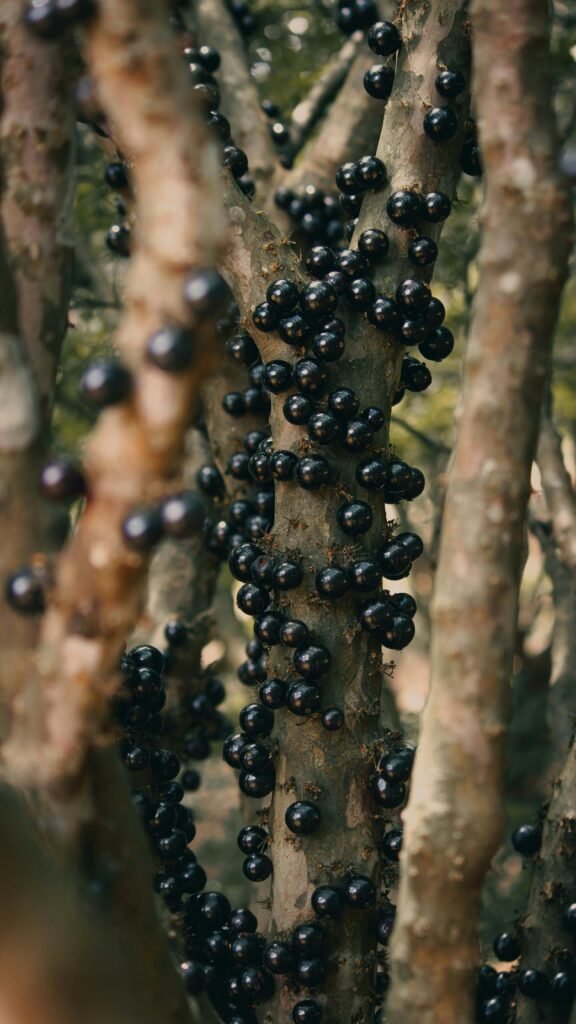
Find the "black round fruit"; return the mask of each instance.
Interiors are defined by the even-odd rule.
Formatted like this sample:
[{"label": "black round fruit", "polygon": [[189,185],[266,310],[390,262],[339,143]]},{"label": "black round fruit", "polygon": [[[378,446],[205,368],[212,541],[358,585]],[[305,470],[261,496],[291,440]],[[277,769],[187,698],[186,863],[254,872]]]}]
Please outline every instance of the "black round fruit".
[{"label": "black round fruit", "polygon": [[357,411],[359,407],[359,401],[355,394],[351,389],[345,388],[341,388],[329,394],[328,401],[328,407],[336,416],[349,418],[354,415]]},{"label": "black round fruit", "polygon": [[391,93],[394,81],[394,69],[385,65],[375,64],[364,74],[363,83],[365,91],[373,98],[381,100],[387,100]]},{"label": "black round fruit", "polygon": [[310,632],[305,623],[299,620],[287,620],[280,625],[279,633],[280,641],[287,646],[297,648],[306,646],[310,640]]},{"label": "black round fruit", "polygon": [[307,679],[315,680],[328,672],[331,665],[331,657],[329,651],[324,647],[320,645],[311,645],[311,646],[297,649],[293,657],[293,663],[294,667],[298,673]]},{"label": "black round fruit", "polygon": [[318,594],[323,597],[330,600],[340,598],[347,592],[349,585],[349,580],[345,570],[337,566],[329,566],[317,573],[315,579],[315,584]]},{"label": "black round fruit", "polygon": [[320,825],[321,818],[319,810],[316,804],[308,801],[296,801],[288,806],[285,813],[285,824],[291,832],[297,835],[309,835],[316,831]]},{"label": "black round fruit", "polygon": [[376,189],[386,180],[386,168],[383,162],[376,156],[372,155],[368,155],[361,158],[356,165],[356,178],[359,186],[362,190],[367,189]]},{"label": "black round fruit", "polygon": [[321,721],[324,728],[328,731],[337,731],[342,728],[345,722],[345,716],[343,710],[337,707],[329,707],[322,712]]},{"label": "black round fruit", "polygon": [[278,279],[270,284],[266,293],[266,297],[269,303],[283,311],[289,311],[293,309],[297,303],[299,294],[297,285],[293,282],[285,279]]},{"label": "black round fruit", "polygon": [[402,40],[399,32],[394,24],[388,21],[380,21],[372,25],[368,33],[368,45],[373,52],[380,56],[389,56],[397,52],[401,48]]},{"label": "black round fruit", "polygon": [[244,770],[240,772],[239,781],[240,790],[247,796],[256,799],[260,799],[268,795],[274,790],[275,782],[275,775],[274,770],[270,769],[259,773],[248,772]]},{"label": "black round fruit", "polygon": [[404,802],[406,795],[406,786],[402,783],[396,783],[389,780],[384,776],[380,774],[376,774],[372,777],[370,785],[372,796],[378,805],[387,809],[393,809],[399,807]]},{"label": "black round fruit", "polygon": [[187,491],[179,494],[172,495],[163,502],[160,512],[163,530],[168,536],[179,539],[188,538],[200,533],[204,525],[205,519],[205,509],[204,504],[200,497],[194,491]]},{"label": "black round fruit", "polygon": [[274,586],[278,589],[285,591],[291,590],[297,588],[302,583],[303,577],[303,571],[300,565],[295,563],[286,561],[279,564],[275,570],[274,579]]},{"label": "black round fruit", "polygon": [[341,430],[341,425],[339,420],[330,412],[317,412],[312,414],[307,424],[308,434],[311,439],[319,444],[329,444],[337,438]]},{"label": "black round fruit", "polygon": [[357,483],[361,486],[369,490],[378,490],[385,486],[387,479],[387,470],[386,465],[382,460],[375,458],[369,458],[359,463],[356,469],[355,475]]},{"label": "black round fruit", "polygon": [[443,142],[448,141],[454,137],[458,130],[458,120],[454,111],[446,107],[435,107],[428,111],[424,118],[423,126],[425,134],[432,140],[436,142]]},{"label": "black round fruit", "polygon": [[454,337],[450,331],[445,326],[439,326],[430,331],[425,339],[419,345],[419,352],[426,358],[435,362],[440,362],[452,353],[454,346]]},{"label": "black round fruit", "polygon": [[354,909],[359,910],[363,910],[373,906],[376,900],[376,888],[371,879],[363,875],[354,875],[346,880],[343,891],[345,900],[348,905]]},{"label": "black round fruit", "polygon": [[253,882],[259,882],[264,881],[272,875],[273,871],[273,867],[272,862],[269,857],[264,854],[253,854],[245,859],[243,863],[243,872],[246,878]]},{"label": "black round fruit", "polygon": [[275,360],[264,364],[262,378],[263,385],[266,389],[274,394],[279,394],[289,389],[292,382],[292,366],[288,362],[281,360]]},{"label": "black round fruit", "polygon": [[435,80],[436,91],[445,98],[455,98],[461,94],[465,87],[465,79],[461,72],[446,70],[439,73]]},{"label": "black round fruit", "polygon": [[334,362],[341,358],[345,350],[345,343],[344,339],[331,332],[323,331],[313,337],[312,350],[315,356],[323,362]]},{"label": "black round fruit", "polygon": [[273,710],[276,710],[285,706],[287,693],[288,685],[285,681],[275,678],[271,678],[262,683],[259,689],[259,699],[261,703]]},{"label": "black round fruit", "polygon": [[322,1013],[320,1005],[312,1000],[301,1000],[293,1007],[291,1016],[293,1024],[320,1024]]},{"label": "black round fruit", "polygon": [[46,463],[42,469],[40,477],[40,489],[43,496],[51,501],[65,501],[74,500],[86,494],[86,484],[82,473],[74,463],[65,458],[56,458]]},{"label": "black round fruit", "polygon": [[270,709],[258,703],[251,703],[243,708],[240,713],[239,718],[240,726],[247,736],[268,736],[273,729],[274,721],[274,714]]},{"label": "black round fruit", "polygon": [[246,583],[239,590],[236,597],[236,603],[239,609],[246,614],[254,616],[262,614],[267,608],[270,602],[270,596],[266,589],[255,585],[251,583]]},{"label": "black round fruit", "polygon": [[269,333],[275,330],[278,324],[280,313],[279,308],[270,302],[262,302],[255,307],[252,313],[252,321],[257,329],[265,333]]},{"label": "black round fruit", "polygon": [[146,352],[148,361],[160,369],[167,372],[179,373],[189,369],[194,355],[194,339],[192,333],[182,326],[174,325],[164,327],[158,331],[149,339]]},{"label": "black round fruit", "polygon": [[188,278],[184,287],[184,297],[193,314],[199,319],[210,318],[216,318],[221,307],[226,303],[230,296],[230,292],[224,280],[215,269],[195,270]]},{"label": "black round fruit", "polygon": [[338,510],[337,516],[339,525],[344,532],[350,536],[359,536],[367,532],[372,525],[373,519],[373,512],[371,506],[362,501],[357,500],[344,503]]},{"label": "black round fruit", "polygon": [[301,960],[297,963],[295,973],[298,982],[305,987],[310,988],[315,988],[322,984],[325,979],[326,973],[326,966],[325,961],[318,958]]},{"label": "black round fruit", "polygon": [[525,969],[520,972],[518,979],[518,986],[522,994],[529,998],[540,999],[546,996],[549,990],[549,982],[547,977],[543,972],[536,969]]},{"label": "black round fruit", "polygon": [[540,829],[536,826],[529,824],[522,824],[516,828],[512,834],[511,841],[514,849],[523,856],[527,857],[532,856],[538,852],[540,848],[542,840],[542,834]]},{"label": "black round fruit", "polygon": [[287,707],[294,715],[302,717],[307,717],[313,714],[319,710],[321,705],[321,693],[317,686],[310,682],[304,679],[290,685],[288,689],[286,703]]},{"label": "black round fruit", "polygon": [[295,477],[297,482],[303,489],[312,491],[317,490],[329,482],[331,477],[329,463],[321,456],[306,456],[299,460],[295,470]]},{"label": "black round fruit", "polygon": [[252,338],[246,334],[235,335],[228,339],[225,348],[226,354],[230,361],[240,365],[249,367],[257,361],[259,356],[258,349]]},{"label": "black round fruit", "polygon": [[327,918],[338,919],[341,915],[344,908],[344,897],[342,891],[334,886],[326,885],[321,885],[315,889],[312,895],[311,900],[312,908],[319,918]]},{"label": "black round fruit", "polygon": [[423,216],[423,210],[422,199],[418,193],[408,190],[399,190],[392,193],[387,201],[386,208],[388,216],[393,222],[402,227],[412,227]]},{"label": "black round fruit", "polygon": [[238,834],[237,840],[239,848],[244,854],[249,855],[253,853],[262,852],[266,845],[268,838],[268,834],[261,826],[251,825],[242,828]]},{"label": "black round fruit", "polygon": [[358,248],[362,255],[372,261],[378,260],[385,257],[389,249],[389,240],[386,234],[382,231],[376,228],[368,229],[361,233],[358,240]]},{"label": "black round fruit", "polygon": [[442,192],[432,192],[425,195],[423,201],[422,215],[423,219],[430,223],[438,223],[444,221],[451,213],[452,206],[449,196]]},{"label": "black round fruit", "polygon": [[431,239],[425,236],[420,236],[412,241],[408,248],[408,256],[411,262],[416,266],[427,266],[431,265],[436,261],[438,254],[438,248],[435,242]]},{"label": "black round fruit", "polygon": [[5,594],[8,604],[16,611],[22,614],[32,615],[42,613],[45,608],[45,598],[44,589],[41,577],[33,568],[23,567],[8,578],[5,588]]},{"label": "black round fruit", "polygon": [[519,957],[521,952],[519,943],[516,937],[512,933],[503,932],[495,939],[493,944],[494,952],[498,960],[505,962],[511,962],[515,960]]},{"label": "black round fruit", "polygon": [[381,844],[382,855],[391,862],[398,862],[403,842],[403,831],[400,829],[392,829],[383,836]]},{"label": "black round fruit", "polygon": [[298,361],[294,368],[294,379],[299,391],[305,395],[314,397],[321,394],[324,390],[327,378],[327,372],[325,367],[317,359],[309,358],[305,358]]},{"label": "black round fruit", "polygon": [[299,959],[305,959],[318,957],[322,958],[325,954],[325,934],[321,926],[315,923],[310,923],[297,926],[292,933],[292,945]]},{"label": "black round fruit", "polygon": [[283,975],[291,973],[294,969],[295,963],[294,955],[289,946],[279,941],[274,941],[267,944],[264,949],[262,956],[263,965],[272,973],[278,975]]},{"label": "black round fruit", "polygon": [[162,537],[163,531],[162,519],[159,510],[152,508],[142,508],[134,511],[125,518],[122,524],[122,535],[127,546],[135,551],[144,553],[149,551],[158,544]]},{"label": "black round fruit", "polygon": [[431,298],[430,290],[428,286],[425,282],[418,279],[408,278],[401,282],[398,286],[396,294],[396,299],[398,303],[407,314],[411,315],[425,313]]},{"label": "black round fruit", "polygon": [[103,408],[123,402],[129,397],[132,389],[132,378],[128,370],[116,360],[100,360],[91,363],[82,378],[80,387],[83,395],[89,402],[98,408]]},{"label": "black round fruit", "polygon": [[287,421],[295,425],[302,425],[306,423],[313,411],[313,405],[310,399],[302,395],[291,395],[284,404],[283,409],[284,415]]}]

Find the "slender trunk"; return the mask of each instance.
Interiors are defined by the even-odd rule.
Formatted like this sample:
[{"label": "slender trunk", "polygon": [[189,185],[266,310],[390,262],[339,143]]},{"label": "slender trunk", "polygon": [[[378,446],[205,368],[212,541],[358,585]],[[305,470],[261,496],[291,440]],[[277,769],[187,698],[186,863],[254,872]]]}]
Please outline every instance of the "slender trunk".
[{"label": "slender trunk", "polygon": [[405,826],[397,925],[392,940],[392,983],[388,1011],[390,1024],[402,1024],[415,1013],[420,1024],[469,1024],[474,1018],[474,972],[478,957],[478,918],[483,878],[501,838],[503,747],[516,629],[517,606],[531,465],[537,440],[539,412],[547,378],[553,333],[571,245],[571,219],[567,191],[556,170],[557,148],[548,69],[549,62],[547,8],[538,0],[517,0],[503,7],[492,0],[475,0],[475,90],[487,184],[479,285],[465,364],[465,381],[458,437],[448,485],[433,609],[432,686],[424,714]]}]

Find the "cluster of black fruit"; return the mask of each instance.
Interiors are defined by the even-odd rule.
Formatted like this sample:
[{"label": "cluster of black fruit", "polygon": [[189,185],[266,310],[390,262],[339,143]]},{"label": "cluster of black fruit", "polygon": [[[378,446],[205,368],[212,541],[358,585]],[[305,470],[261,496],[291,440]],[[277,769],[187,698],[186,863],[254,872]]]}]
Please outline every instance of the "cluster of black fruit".
[{"label": "cluster of black fruit", "polygon": [[26,25],[34,34],[46,40],[55,39],[71,28],[88,21],[94,16],[97,10],[97,0],[35,0],[25,9],[24,20]]},{"label": "cluster of black fruit", "polygon": [[[546,969],[523,966],[521,941],[514,931],[504,931],[493,942],[493,951],[497,960],[514,966],[508,970],[498,971],[488,963],[481,965],[477,980],[477,1018],[479,1022],[491,1021],[495,1024],[509,1024],[515,1017],[518,994],[549,1007],[553,1005],[555,1017],[558,1021],[567,1021],[576,995],[576,957],[572,949],[556,947],[549,950]],[[525,858],[533,857],[539,852],[542,841],[541,829],[537,825],[521,824],[513,833],[511,839],[514,850]],[[567,935],[574,939],[576,935],[576,903],[569,903],[560,907],[558,912]]]},{"label": "cluster of black fruit", "polygon": [[256,21],[252,13],[246,0],[227,0],[227,5],[231,13],[240,32],[245,38],[249,38],[256,31]]},{"label": "cluster of black fruit", "polygon": [[277,189],[275,196],[275,205],[288,214],[294,223],[295,231],[310,244],[314,245],[326,243],[332,245],[339,243],[344,237],[344,228],[341,208],[336,197],[328,194],[311,183],[296,190],[283,186]]},{"label": "cluster of black fruit", "polygon": [[[161,746],[159,741],[164,725],[161,713],[167,699],[162,677],[166,666],[165,656],[157,647],[142,645],[129,650],[121,660],[122,686],[114,702],[113,710],[119,733],[120,754],[126,769],[138,779],[133,798],[160,866],[155,878],[155,888],[173,912],[183,909],[183,897],[201,892],[206,883],[206,874],[188,847],[196,833],[192,812],[182,804],[185,790],[182,783],[175,781],[181,770],[180,759],[172,750]],[[196,788],[196,780],[191,776],[192,788]]]},{"label": "cluster of black fruit", "polygon": [[378,20],[378,11],[376,3],[372,0],[338,0],[338,4],[337,25],[347,36],[359,30],[363,30],[368,28]]},{"label": "cluster of black fruit", "polygon": [[[315,922],[297,926],[289,936],[268,941],[257,931],[257,918],[245,907],[234,911],[224,895],[217,893],[205,893],[189,902],[192,911],[187,917],[195,931],[187,940],[189,960],[180,966],[188,992],[197,995],[205,989],[221,1018],[229,1024],[256,1024],[255,1008],[269,1000],[274,995],[276,978],[288,978],[293,990],[316,988],[324,979],[327,969],[327,936],[325,930]],[[293,1007],[291,1017],[294,1024],[319,1024],[322,1014],[321,1006],[314,999],[305,997],[298,1000]],[[267,840],[264,831],[256,826],[249,826],[241,832],[242,849],[253,851],[261,849]]]},{"label": "cluster of black fruit", "polygon": [[[227,118],[219,112],[220,94],[217,82],[214,76],[220,66],[221,60],[219,52],[213,47],[205,45],[194,47],[187,45],[183,51],[184,58],[188,65],[193,91],[205,112],[207,125],[222,145],[222,162],[230,171],[242,192],[249,198],[253,198],[255,194],[255,184],[248,174],[248,159],[246,153],[234,143],[231,133],[231,127]],[[126,220],[113,225],[107,233],[106,244],[113,253],[126,258],[130,256],[130,227]],[[113,190],[120,191],[129,187],[129,180],[126,167],[121,161],[113,161],[105,168],[104,182]],[[122,199],[117,199],[117,210],[124,217],[126,212]],[[275,133],[276,126],[274,123],[271,127],[273,138],[280,133]]]}]

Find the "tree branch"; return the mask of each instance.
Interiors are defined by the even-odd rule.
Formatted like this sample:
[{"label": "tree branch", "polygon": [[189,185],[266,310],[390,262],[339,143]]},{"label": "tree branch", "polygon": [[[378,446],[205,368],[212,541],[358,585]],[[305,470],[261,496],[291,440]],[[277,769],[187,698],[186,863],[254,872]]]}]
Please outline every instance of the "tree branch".
[{"label": "tree branch", "polygon": [[[58,357],[67,326],[67,314],[71,280],[74,124],[70,94],[72,67],[68,46],[46,45],[30,36],[22,23],[21,0],[5,0],[0,25],[0,329],[1,400],[0,405],[0,531],[3,538],[0,560],[0,575],[3,582],[14,569],[28,562],[34,553],[51,547],[54,518],[38,495],[38,478],[45,450]],[[38,622],[18,615],[3,601],[0,618],[1,684],[5,699],[20,689],[30,670],[32,654],[38,632]]]},{"label": "tree branch", "polygon": [[[327,734],[314,718],[303,723],[284,713],[277,714],[274,735],[279,745],[275,789],[269,816],[274,866],[271,915],[274,930],[281,935],[311,917],[310,894],[317,884],[339,882],[349,868],[380,881],[376,853],[377,830],[391,814],[377,813],[369,794],[368,779],[377,753],[387,749],[398,720],[383,684],[381,648],[358,629],[356,604],[346,597],[327,608],[314,592],[314,574],[332,561],[345,564],[366,546],[346,544],[337,524],[337,511],[345,496],[360,495],[355,479],[356,459],[339,451],[331,463],[337,482],[319,494],[277,482],[275,524],[271,541],[273,553],[300,561],[305,571],[304,584],[279,604],[284,613],[307,623],[316,639],[330,649],[333,669],[322,683],[323,706],[336,705],[345,711],[345,727],[336,735]],[[453,195],[457,173],[457,155],[461,137],[436,151],[421,131],[425,105],[434,94],[435,69],[431,54],[466,72],[469,50],[461,4],[455,0],[428,14],[429,4],[406,7],[401,31],[405,40],[394,90],[387,106],[378,154],[388,168],[389,186],[364,200],[358,228],[383,227],[391,240],[390,259],[375,270],[375,284],[386,294],[394,294],[398,282],[414,274],[405,252],[405,234],[391,225],[384,211],[388,192],[415,181],[425,192],[438,187]],[[228,206],[235,231],[224,265],[245,317],[263,296],[267,284],[279,275],[301,280],[301,271],[290,248],[260,212],[229,193]],[[399,375],[402,348],[359,318],[348,316],[346,355],[330,369],[330,387],[353,387],[365,404],[383,407],[388,418]],[[326,987],[326,1013],[343,1020],[369,1019],[374,998],[375,941],[359,916],[347,914],[335,964]],[[308,799],[317,786],[322,828],[301,843],[286,835],[284,810],[294,799]],[[285,396],[272,397],[271,423],[274,448],[302,453],[307,448],[301,430],[288,424],[281,411]],[[251,329],[265,361],[277,356],[291,362],[294,354],[273,335],[261,335]],[[376,505],[368,552],[388,531],[383,504]],[[294,997],[286,986],[279,986],[271,1014],[279,1019],[287,1015]],[[269,674],[292,678],[291,664],[273,647],[269,660]],[[468,97],[465,92],[457,108],[466,118]],[[339,124],[336,109],[344,89],[332,109],[331,126]],[[387,436],[378,435],[378,446],[387,449]]]},{"label": "tree branch", "polygon": [[576,495],[562,455],[561,440],[547,411],[542,420],[536,457],[542,480],[543,487],[552,522],[554,534],[565,564],[574,573],[576,569]]},{"label": "tree branch", "polygon": [[316,136],[305,151],[294,169],[278,177],[277,184],[294,189],[309,183],[326,191],[335,191],[334,179],[337,168],[346,160],[352,160],[374,151],[378,140],[382,119],[383,103],[369,97],[363,87],[364,74],[374,62],[374,55],[363,46],[350,66],[345,81],[330,109],[330,117],[326,118]]},{"label": "tree branch", "polygon": [[326,112],[346,79],[352,63],[366,42],[362,39],[347,39],[336,55],[328,64],[307,95],[293,110],[290,123],[291,152],[294,157],[307,141],[318,122]]},{"label": "tree branch", "polygon": [[41,655],[42,701],[36,693],[10,746],[12,769],[29,775],[43,786],[76,776],[88,746],[99,734],[120,650],[140,611],[147,558],[130,551],[122,541],[121,523],[137,503],[159,498],[168,475],[176,472],[189,417],[203,380],[218,355],[211,328],[198,332],[196,359],[191,370],[178,376],[165,374],[145,362],[145,347],[150,334],[168,322],[188,322],[182,286],[190,267],[211,265],[222,248],[224,229],[219,193],[218,157],[196,113],[185,67],[174,59],[173,41],[163,8],[151,0],[101,0],[100,15],[88,33],[88,55],[102,106],[114,122],[121,147],[131,158],[138,213],[139,243],[126,283],[126,310],[115,339],[119,350],[134,373],[132,399],[103,413],[85,448],[90,499],[78,529],[60,557],[51,602],[43,623]]},{"label": "tree branch", "polygon": [[480,279],[467,354],[462,416],[448,486],[433,610],[432,687],[424,716],[406,818],[397,927],[392,940],[392,983],[388,1011],[390,1024],[399,1024],[416,1012],[420,1024],[467,1024],[474,1019],[474,971],[477,961],[477,928],[481,883],[502,835],[501,784],[506,712],[516,629],[517,601],[530,470],[537,440],[538,418],[550,361],[551,342],[571,244],[570,198],[557,172],[557,146],[548,72],[547,9],[537,0],[515,0],[504,8],[493,0],[475,0],[475,89],[487,183]]},{"label": "tree branch", "polygon": [[[523,964],[526,968],[535,967],[552,975],[566,967],[561,955],[566,949],[566,932],[562,923],[563,908],[572,901],[574,881],[574,858],[576,854],[576,814],[574,806],[574,793],[576,785],[576,744],[572,741],[564,767],[555,784],[543,828],[543,837],[540,853],[535,859],[527,913],[522,924],[523,938],[522,942]],[[517,1011],[517,1024],[556,1024],[564,1018],[558,1005],[548,1000],[538,1001],[520,996]]]},{"label": "tree branch", "polygon": [[201,42],[216,47],[221,54],[222,62],[217,76],[222,98],[221,110],[230,121],[234,140],[248,154],[250,173],[264,194],[278,165],[278,161],[267,120],[261,109],[257,88],[250,74],[245,45],[225,0],[199,0],[195,13]]}]

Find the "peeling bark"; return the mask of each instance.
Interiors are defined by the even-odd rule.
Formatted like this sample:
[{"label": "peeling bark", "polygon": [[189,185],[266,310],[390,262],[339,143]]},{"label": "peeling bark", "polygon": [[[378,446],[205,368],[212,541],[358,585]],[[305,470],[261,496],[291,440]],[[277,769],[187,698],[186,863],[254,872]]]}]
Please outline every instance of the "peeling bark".
[{"label": "peeling bark", "polygon": [[420,1024],[467,1024],[474,1019],[474,970],[478,959],[477,928],[481,886],[491,858],[500,841],[502,822],[501,799],[503,744],[516,626],[517,602],[530,471],[537,441],[538,419],[548,372],[552,337],[570,249],[571,223],[568,195],[556,169],[557,147],[548,73],[547,9],[537,0],[515,0],[504,8],[491,0],[475,0],[475,68],[476,98],[487,184],[479,283],[465,366],[465,381],[459,432],[448,485],[433,609],[432,686],[423,721],[405,824],[398,920],[392,942],[392,985],[388,1008],[389,1024],[400,1024],[416,1013]]}]

